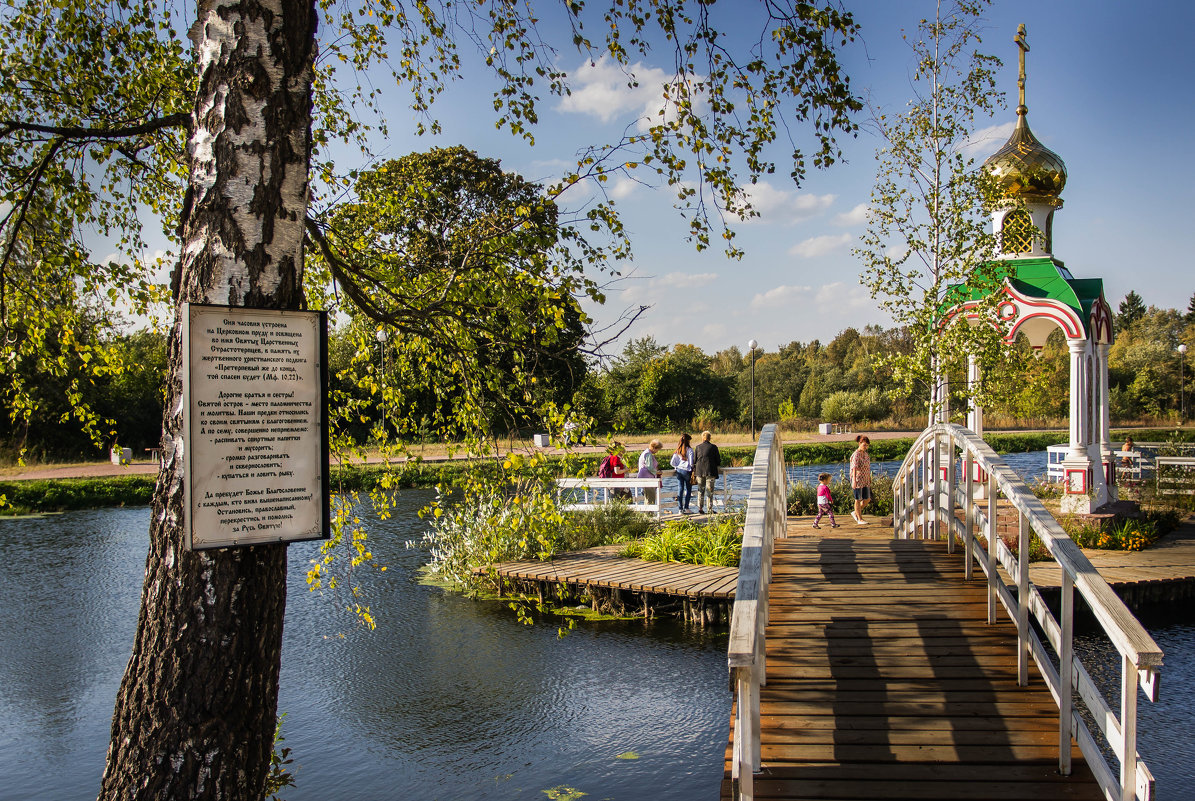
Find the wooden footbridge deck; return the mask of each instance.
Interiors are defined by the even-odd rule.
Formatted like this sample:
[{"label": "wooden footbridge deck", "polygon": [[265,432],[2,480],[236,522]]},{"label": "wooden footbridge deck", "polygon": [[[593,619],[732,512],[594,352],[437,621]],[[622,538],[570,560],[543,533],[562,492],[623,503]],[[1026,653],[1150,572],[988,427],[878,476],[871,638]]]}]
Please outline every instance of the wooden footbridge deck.
[{"label": "wooden footbridge deck", "polygon": [[[938,422],[921,433],[893,480],[893,526],[870,536],[852,526],[821,537],[791,535],[780,436],[773,426],[763,428],[755,456],[728,650],[728,668],[735,699],[721,797],[742,801],[774,799],[1111,799],[1149,801],[1155,797],[1154,779],[1137,749],[1138,699],[1157,700],[1163,654],[1093,566],[1021,480],[980,437],[960,426]],[[1116,650],[1121,674],[1119,698],[1106,698],[1074,647],[1074,608],[1083,602]],[[1028,544],[1033,534],[1052,555],[1058,591],[1053,609],[1031,576]],[[1000,537],[998,506],[1003,501],[1015,509],[1015,537],[1011,547]]]},{"label": "wooden footbridge deck", "polygon": [[[1076,747],[1071,777],[1058,775],[1058,707],[1034,670],[1028,687],[1018,687],[1017,633],[1009,621],[988,625],[986,581],[965,579],[961,555],[946,553],[945,542],[891,539],[891,529],[871,533],[851,526],[849,536],[799,536],[775,541],[766,640],[766,685],[760,690],[761,770],[754,775],[755,798],[824,799],[1100,799],[1104,796]],[[732,798],[732,748],[728,743],[722,798]]]}]

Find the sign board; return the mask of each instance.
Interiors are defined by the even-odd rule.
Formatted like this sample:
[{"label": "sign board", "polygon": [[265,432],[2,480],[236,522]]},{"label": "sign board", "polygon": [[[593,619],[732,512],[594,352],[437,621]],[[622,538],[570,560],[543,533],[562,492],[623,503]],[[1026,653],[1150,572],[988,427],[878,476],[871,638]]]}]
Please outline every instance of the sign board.
[{"label": "sign board", "polygon": [[186,304],[183,321],[183,435],[185,462],[185,544],[193,550],[328,538],[330,532],[326,396],[326,316],[324,312],[266,310]]}]

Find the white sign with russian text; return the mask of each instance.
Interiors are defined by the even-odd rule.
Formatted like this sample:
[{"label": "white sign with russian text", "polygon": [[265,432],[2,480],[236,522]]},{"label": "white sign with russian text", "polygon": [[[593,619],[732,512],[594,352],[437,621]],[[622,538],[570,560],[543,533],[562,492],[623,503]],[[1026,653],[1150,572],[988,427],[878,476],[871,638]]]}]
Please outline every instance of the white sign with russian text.
[{"label": "white sign with russian text", "polygon": [[328,499],[325,389],[326,319],[322,312],[290,311],[187,305],[184,311],[183,349],[184,367],[183,392],[187,546],[194,549],[240,546],[324,538],[328,537]]}]

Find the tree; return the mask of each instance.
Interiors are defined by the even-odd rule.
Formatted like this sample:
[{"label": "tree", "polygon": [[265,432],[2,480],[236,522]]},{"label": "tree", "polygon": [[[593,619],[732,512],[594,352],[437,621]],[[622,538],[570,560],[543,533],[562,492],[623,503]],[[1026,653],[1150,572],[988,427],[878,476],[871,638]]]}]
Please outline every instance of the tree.
[{"label": "tree", "polygon": [[[165,455],[154,498],[145,581],[133,653],[118,692],[100,798],[261,798],[273,746],[286,586],[286,545],[207,551],[186,551],[183,541],[183,469],[180,449],[182,360],[178,314],[169,344],[169,379],[164,427]],[[182,257],[175,276],[175,301],[296,310],[305,304],[302,287],[303,241],[307,208],[316,16],[306,0],[279,0],[266,15],[257,4],[200,2],[195,35],[199,77],[190,141],[192,169],[181,219]]]},{"label": "tree", "polygon": [[1185,316],[1186,323],[1195,323],[1195,294],[1193,294],[1188,304],[1187,310]]},{"label": "tree", "polygon": [[1120,329],[1128,329],[1145,315],[1146,308],[1140,296],[1131,289],[1118,306],[1117,324]]},{"label": "tree", "polygon": [[[309,233],[320,246],[312,264],[351,298],[358,382],[366,381],[366,390],[379,395],[403,437],[421,424],[442,439],[493,441],[496,435],[543,417],[543,404],[566,405],[584,376],[583,343],[589,318],[579,309],[581,299],[596,299],[599,290],[569,245],[585,239],[540,187],[502,169],[500,163],[457,146],[413,154],[384,163],[357,176],[354,201],[337,204],[319,221],[308,224]],[[384,347],[394,380],[379,381],[372,369],[377,325],[389,335]],[[357,416],[345,406],[348,421]]]},{"label": "tree", "polygon": [[[427,127],[437,129],[430,105],[462,67],[457,42],[470,43],[501,83],[493,98],[498,126],[531,140],[540,86],[560,96],[569,86],[540,30],[557,30],[520,4],[469,5],[422,3],[411,9],[383,0],[340,10],[305,0],[198,0],[193,20],[174,17],[151,0],[15,0],[0,25],[0,232],[0,273],[7,282],[16,255],[40,218],[62,246],[34,257],[39,280],[80,284],[87,292],[145,307],[154,297],[147,267],[138,260],[141,206],[163,215],[169,231],[177,219],[179,258],[171,281],[176,320],[168,350],[169,373],[163,427],[166,455],[155,494],[142,607],[133,653],[117,698],[101,798],[260,798],[274,731],[285,585],[285,545],[202,553],[182,549],[179,311],[183,302],[284,309],[305,307],[304,245],[311,197],[318,207],[343,186],[327,147],[334,139],[368,140],[372,132],[347,108],[351,99],[377,111],[382,100],[368,88],[340,95],[330,66],[341,62],[362,74],[379,62],[391,63]],[[741,30],[743,12],[689,0],[674,4],[651,0],[593,8],[570,2],[562,10],[573,43],[588,57],[600,46],[624,69],[662,40],[672,49],[677,75],[664,89],[665,111],[642,131],[589,149],[552,190],[555,195],[581,181],[638,171],[674,187],[697,248],[706,247],[723,214],[751,214],[740,187],[776,169],[765,153],[784,127],[810,128],[815,138],[812,156],[794,148],[789,173],[799,181],[809,164],[824,166],[838,157],[834,134],[853,131],[852,113],[859,109],[835,53],[857,30],[851,16],[831,6],[769,4],[759,12],[759,36],[740,49],[719,34],[723,18]],[[612,201],[588,210],[589,225],[612,234],[614,245],[581,253],[593,265],[630,253]],[[81,222],[120,240],[128,259],[90,265],[77,238]],[[317,81],[315,36],[319,11],[329,32]],[[188,60],[175,30],[189,30],[195,61]],[[603,37],[595,47],[584,25],[596,20]],[[5,336],[0,357],[13,352],[13,339]],[[25,338],[19,346],[39,350],[37,338]],[[732,231],[720,226],[733,255]],[[18,330],[4,308],[4,324]]]},{"label": "tree", "polygon": [[[999,318],[993,313],[995,294],[1005,275],[996,259],[996,239],[987,229],[987,212],[994,200],[992,182],[966,153],[978,119],[991,114],[1002,94],[996,90],[993,70],[1001,64],[997,58],[978,53],[980,17],[988,0],[964,1],[937,5],[934,18],[922,21],[915,36],[906,35],[916,65],[913,80],[915,94],[902,114],[893,115],[875,108],[871,120],[884,143],[878,153],[879,168],[868,214],[868,228],[856,253],[864,265],[861,281],[893,319],[913,336],[911,353],[882,354],[878,362],[892,370],[899,394],[910,395],[931,388],[931,418],[943,407],[943,377],[964,372],[967,353],[979,356],[986,381],[977,394],[985,396],[1001,383],[996,378],[1009,356]],[[953,314],[952,287],[961,285],[987,300],[973,312],[984,323],[972,326],[961,314]]]}]

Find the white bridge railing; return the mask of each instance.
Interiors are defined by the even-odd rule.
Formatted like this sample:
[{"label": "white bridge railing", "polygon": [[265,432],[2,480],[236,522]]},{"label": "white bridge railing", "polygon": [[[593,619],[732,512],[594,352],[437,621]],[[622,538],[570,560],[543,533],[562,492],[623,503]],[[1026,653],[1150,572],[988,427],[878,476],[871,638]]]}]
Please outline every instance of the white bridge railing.
[{"label": "white bridge railing", "polygon": [[[999,599],[1018,630],[1018,684],[1028,684],[1028,658],[1031,654],[1059,707],[1059,769],[1065,775],[1070,773],[1072,735],[1108,799],[1151,801],[1154,797],[1154,779],[1136,749],[1138,685],[1152,702],[1157,700],[1163,652],[1026,485],[986,443],[966,428],[950,424],[938,424],[924,431],[908,454],[893,482],[895,536],[906,538],[947,536],[948,550],[953,550],[957,538],[965,549],[967,578],[971,577],[973,561],[981,567],[988,580],[988,622],[995,622]],[[1111,708],[1073,649],[1074,594],[1077,590],[1121,656],[1120,709]],[[1061,573],[1061,601],[1057,619],[1029,579],[1029,534],[1036,534],[1053,556]],[[1018,553],[1014,555],[997,534],[997,496],[1018,511]],[[1089,726],[1071,701],[1076,691],[1091,719],[1119,763],[1119,776],[1114,773]],[[1032,613],[1053,652],[1048,652],[1028,618]],[[981,549],[977,534],[987,540],[986,555]],[[955,469],[961,455],[961,473]]]},{"label": "white bridge railing", "polygon": [[776,425],[768,424],[761,431],[752,469],[741,559],[732,616],[728,653],[730,687],[737,701],[732,752],[733,799],[754,799],[753,775],[760,770],[760,687],[765,684],[765,633],[768,617],[768,595],[771,576],[773,543],[776,538],[785,536],[787,515],[787,481],[783,455],[783,445]]},{"label": "white bridge railing", "polygon": [[[567,493],[571,494],[573,500],[562,507],[565,511],[582,511],[595,509],[618,499],[618,492],[629,493],[633,502],[631,508],[637,511],[661,515],[666,504],[663,492],[664,481],[675,477],[675,470],[664,470],[659,478],[603,478],[589,477],[556,479],[558,492],[562,497]],[[731,475],[752,473],[753,467],[721,467],[714,488],[714,496],[710,503],[711,513],[717,506],[727,511],[749,494],[734,488],[729,479]],[[656,503],[648,503],[643,489],[656,489]],[[694,484],[693,495],[697,498],[698,492]]]}]

